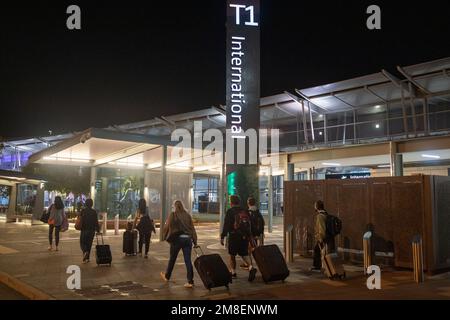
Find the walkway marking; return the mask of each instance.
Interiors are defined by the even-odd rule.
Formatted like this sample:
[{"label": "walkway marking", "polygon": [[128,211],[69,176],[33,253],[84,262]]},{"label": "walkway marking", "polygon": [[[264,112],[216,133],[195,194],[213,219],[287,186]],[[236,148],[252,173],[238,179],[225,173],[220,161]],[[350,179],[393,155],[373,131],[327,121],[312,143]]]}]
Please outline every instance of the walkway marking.
[{"label": "walkway marking", "polygon": [[0,245],[0,254],[9,254],[18,253],[19,251]]}]

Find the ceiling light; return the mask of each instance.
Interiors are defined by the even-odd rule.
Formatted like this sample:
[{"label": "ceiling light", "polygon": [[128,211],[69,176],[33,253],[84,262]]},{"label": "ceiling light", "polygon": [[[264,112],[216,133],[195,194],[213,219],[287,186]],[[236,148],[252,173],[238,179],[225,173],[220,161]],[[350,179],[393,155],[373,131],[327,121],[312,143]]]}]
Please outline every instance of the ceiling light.
[{"label": "ceiling light", "polygon": [[425,158],[436,159],[440,159],[441,157],[437,155],[422,154],[422,157]]},{"label": "ceiling light", "polygon": [[341,166],[341,164],[339,163],[332,163],[324,162],[326,163],[322,163],[322,165],[327,166]]},{"label": "ceiling light", "polygon": [[380,124],[376,124],[375,127],[377,129],[381,128],[380,127]]},{"label": "ceiling light", "polygon": [[392,167],[388,164],[382,164],[384,165],[379,165],[376,167],[381,168],[388,168]]}]

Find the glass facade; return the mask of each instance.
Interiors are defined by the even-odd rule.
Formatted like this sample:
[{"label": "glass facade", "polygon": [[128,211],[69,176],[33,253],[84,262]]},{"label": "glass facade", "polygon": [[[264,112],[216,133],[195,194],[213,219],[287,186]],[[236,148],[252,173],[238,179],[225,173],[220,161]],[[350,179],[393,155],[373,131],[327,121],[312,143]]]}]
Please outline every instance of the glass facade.
[{"label": "glass facade", "polygon": [[0,214],[5,214],[9,207],[11,192],[12,188],[11,186],[1,185],[0,186]]},{"label": "glass facade", "polygon": [[136,211],[139,199],[144,196],[144,171],[140,170],[109,168],[97,168],[97,178],[93,187],[95,190],[95,209],[101,212],[107,212],[109,219],[113,218],[117,213],[121,219],[125,219],[130,215],[134,215]]},{"label": "glass facade", "polygon": [[219,176],[198,175],[194,175],[193,180],[193,201],[192,206],[193,212],[204,213],[219,213],[219,200],[218,196],[219,186]]},{"label": "glass facade", "polygon": [[20,215],[27,214],[32,214],[33,209],[36,203],[37,187],[36,185],[26,184],[18,184],[17,187],[16,209],[16,213]]},{"label": "glass facade", "polygon": [[[283,213],[283,195],[284,175],[280,175],[278,176],[272,176],[273,200],[273,212],[274,216],[281,216]],[[260,200],[259,198],[260,204],[260,211],[264,214],[268,214],[269,197],[268,182],[268,176],[260,176],[259,178]]]}]

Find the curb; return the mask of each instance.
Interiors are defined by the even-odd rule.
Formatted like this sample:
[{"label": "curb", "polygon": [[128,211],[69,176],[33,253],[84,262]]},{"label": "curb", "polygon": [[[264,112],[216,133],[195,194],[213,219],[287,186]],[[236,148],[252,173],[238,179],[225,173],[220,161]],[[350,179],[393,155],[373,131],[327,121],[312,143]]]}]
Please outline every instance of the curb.
[{"label": "curb", "polygon": [[42,291],[18,279],[13,277],[5,272],[0,271],[0,282],[19,293],[27,298],[31,300],[54,300],[54,298]]}]

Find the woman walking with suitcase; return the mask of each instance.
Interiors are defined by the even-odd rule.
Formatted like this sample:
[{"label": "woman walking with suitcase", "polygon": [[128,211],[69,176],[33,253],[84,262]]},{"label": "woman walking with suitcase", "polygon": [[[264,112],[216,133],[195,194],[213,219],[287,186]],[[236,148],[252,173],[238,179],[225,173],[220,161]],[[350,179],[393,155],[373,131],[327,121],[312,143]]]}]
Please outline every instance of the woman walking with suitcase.
[{"label": "woman walking with suitcase", "polygon": [[49,209],[49,217],[48,221],[49,227],[49,246],[48,250],[51,251],[53,250],[53,233],[55,233],[55,251],[58,251],[59,242],[59,238],[61,227],[64,217],[64,205],[62,200],[60,196],[56,196],[54,202]]},{"label": "woman walking with suitcase", "polygon": [[192,245],[197,245],[197,235],[190,215],[184,207],[183,203],[179,200],[174,202],[174,211],[169,216],[164,226],[163,231],[164,239],[170,243],[170,257],[166,272],[161,272],[161,276],[164,281],[169,281],[179,252],[181,249],[183,251],[184,259],[187,271],[187,278],[188,282],[184,285],[187,288],[193,288],[194,283],[193,279],[194,275],[193,271],[193,267],[191,259]]},{"label": "woman walking with suitcase", "polygon": [[150,218],[147,207],[145,199],[140,199],[139,202],[138,209],[135,220],[135,227],[139,233],[139,249],[138,254],[142,257],[142,249],[145,244],[145,253],[144,258],[148,258],[149,247],[150,245],[151,234],[153,231],[156,235],[156,230],[154,226],[153,220]]},{"label": "woman walking with suitcase", "polygon": [[82,251],[83,255],[83,263],[88,263],[90,259],[90,253],[94,237],[96,232],[99,233],[100,231],[98,219],[97,211],[93,209],[93,199],[87,199],[85,203],[86,208],[81,211],[80,216],[81,221],[80,226],[81,233],[80,234],[80,247]]}]

